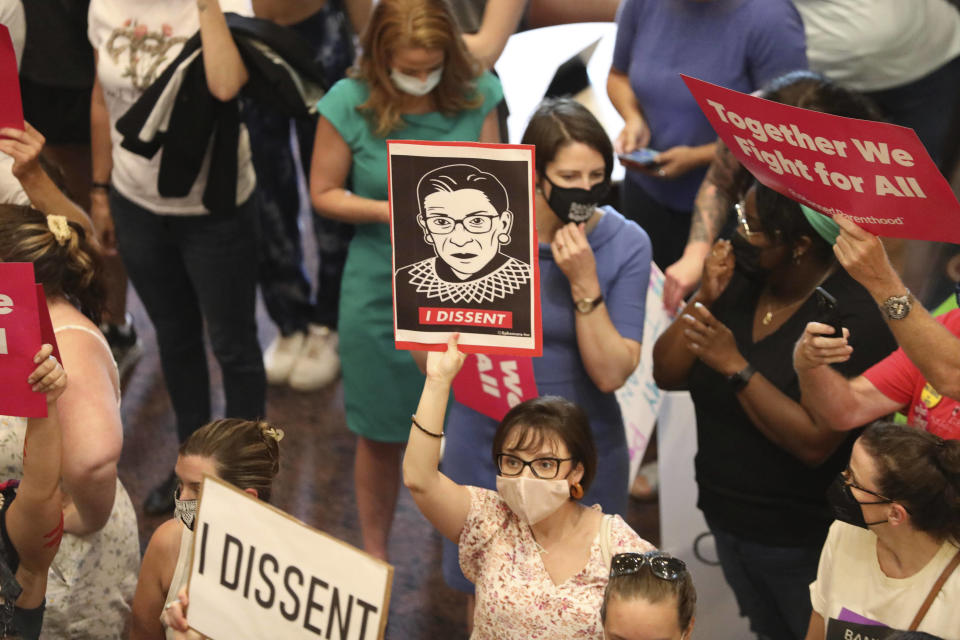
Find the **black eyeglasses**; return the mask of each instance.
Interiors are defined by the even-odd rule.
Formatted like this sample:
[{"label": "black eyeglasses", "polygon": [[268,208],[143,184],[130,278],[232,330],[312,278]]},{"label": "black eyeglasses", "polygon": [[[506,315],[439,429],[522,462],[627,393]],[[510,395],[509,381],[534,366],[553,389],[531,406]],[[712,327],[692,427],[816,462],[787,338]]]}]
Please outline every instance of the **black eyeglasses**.
[{"label": "black eyeglasses", "polygon": [[525,467],[529,467],[535,476],[540,479],[551,480],[557,477],[561,463],[572,460],[572,458],[557,458],[547,457],[526,461],[514,455],[501,453],[497,457],[498,469],[503,476],[512,477],[521,475]]},{"label": "black eyeglasses", "polygon": [[[859,504],[886,504],[895,502],[895,500],[873,491],[865,488],[855,483],[852,478],[852,472],[848,466],[847,468],[842,471],[841,474],[847,486],[851,487],[881,499],[879,501],[865,502],[854,500]],[[909,511],[904,504],[904,508],[909,512]]]},{"label": "black eyeglasses", "polygon": [[612,560],[609,577],[611,578],[628,575],[637,574],[646,564],[654,576],[664,580],[675,581],[683,577],[687,572],[686,566],[683,561],[659,551],[651,551],[643,554],[632,552],[615,554]]}]

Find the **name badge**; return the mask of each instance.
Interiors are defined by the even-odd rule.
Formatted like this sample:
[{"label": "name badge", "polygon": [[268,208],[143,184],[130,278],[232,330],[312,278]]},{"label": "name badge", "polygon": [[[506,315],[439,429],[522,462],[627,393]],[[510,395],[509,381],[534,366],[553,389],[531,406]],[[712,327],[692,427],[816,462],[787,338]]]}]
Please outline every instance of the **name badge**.
[{"label": "name badge", "polygon": [[928,409],[931,409],[937,405],[942,400],[942,396],[935,390],[928,381],[921,393],[921,400]]}]

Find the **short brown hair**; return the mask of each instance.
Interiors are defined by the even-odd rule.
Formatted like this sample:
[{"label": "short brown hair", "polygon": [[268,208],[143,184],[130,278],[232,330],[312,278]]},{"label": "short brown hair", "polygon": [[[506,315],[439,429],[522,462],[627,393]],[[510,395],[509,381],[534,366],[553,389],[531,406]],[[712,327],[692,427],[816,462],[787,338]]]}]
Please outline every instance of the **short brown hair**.
[{"label": "short brown hair", "polygon": [[[651,571],[649,564],[645,564],[635,573],[610,577],[605,591],[600,613],[602,622],[605,622],[608,605],[612,599],[628,600],[640,598],[654,604],[675,596],[677,602],[677,613],[679,628],[682,632],[688,628],[695,613],[697,594],[689,571],[685,570],[674,580],[661,579]],[[667,552],[648,552],[658,555],[670,557]]]},{"label": "short brown hair", "polygon": [[525,401],[516,405],[504,416],[497,428],[493,442],[492,453],[495,465],[507,438],[516,428],[518,443],[516,448],[520,450],[537,450],[552,434],[568,448],[574,469],[577,463],[583,464],[584,472],[580,484],[586,493],[596,474],[597,462],[596,449],[588,418],[583,410],[575,404],[559,396],[544,396]]},{"label": "short brown hair", "polygon": [[523,135],[521,143],[536,146],[535,161],[538,176],[543,176],[547,165],[553,161],[560,150],[568,144],[579,142],[597,151],[603,157],[605,164],[605,179],[609,181],[613,168],[613,146],[608,135],[594,115],[580,103],[568,98],[552,99],[548,98],[541,102],[531,118]]},{"label": "short brown hair", "polygon": [[390,59],[397,48],[406,47],[443,50],[444,54],[444,67],[440,82],[432,92],[439,112],[450,115],[465,109],[478,107],[482,101],[475,88],[475,82],[481,71],[480,66],[467,50],[458,27],[445,0],[380,0],[374,8],[361,39],[362,51],[356,66],[351,71],[351,76],[365,81],[369,90],[369,98],[356,109],[368,116],[375,134],[384,137],[401,126],[402,118],[396,106],[401,93],[394,85],[390,77]]},{"label": "short brown hair", "polygon": [[54,235],[43,212],[27,206],[0,203],[0,262],[29,262],[33,264],[36,279],[44,286],[46,296],[63,296],[76,306],[93,321],[98,323],[104,302],[104,291],[101,280],[101,262],[98,254],[87,240],[85,230],[78,224],[68,220],[69,236],[61,244]]},{"label": "short brown hair", "polygon": [[266,422],[237,419],[221,419],[212,422],[194,432],[181,446],[179,452],[180,456],[191,455],[209,457],[215,461],[218,476],[223,480],[241,489],[256,489],[258,497],[265,502],[270,501],[273,480],[279,470],[279,441],[284,433]]},{"label": "short brown hair", "polygon": [[913,527],[939,540],[948,540],[960,544],[960,441],[943,439],[924,430],[896,423],[879,421],[866,428],[859,440],[874,460],[878,472],[877,487],[880,494],[905,506],[910,514]]}]

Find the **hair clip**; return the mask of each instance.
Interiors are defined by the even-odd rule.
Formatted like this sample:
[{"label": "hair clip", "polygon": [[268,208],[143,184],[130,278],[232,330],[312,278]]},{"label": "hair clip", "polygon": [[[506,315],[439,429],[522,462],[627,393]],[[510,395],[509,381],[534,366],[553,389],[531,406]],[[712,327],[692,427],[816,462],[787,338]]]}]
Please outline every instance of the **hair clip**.
[{"label": "hair clip", "polygon": [[284,430],[271,427],[261,426],[262,433],[266,436],[273,438],[276,442],[280,442],[284,436]]},{"label": "hair clip", "polygon": [[53,235],[60,246],[65,245],[70,239],[73,232],[69,225],[66,217],[61,215],[48,215],[46,218],[48,228]]}]

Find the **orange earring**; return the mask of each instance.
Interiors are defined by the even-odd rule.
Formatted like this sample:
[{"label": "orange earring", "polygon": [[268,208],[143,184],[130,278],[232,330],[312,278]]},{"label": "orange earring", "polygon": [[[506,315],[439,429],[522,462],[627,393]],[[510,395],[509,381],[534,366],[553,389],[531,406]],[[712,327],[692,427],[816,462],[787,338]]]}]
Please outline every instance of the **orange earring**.
[{"label": "orange earring", "polygon": [[582,487],[578,482],[570,486],[570,495],[572,499],[578,500],[582,498],[584,494],[584,491]]}]

